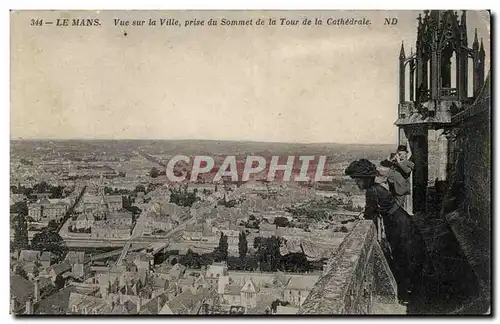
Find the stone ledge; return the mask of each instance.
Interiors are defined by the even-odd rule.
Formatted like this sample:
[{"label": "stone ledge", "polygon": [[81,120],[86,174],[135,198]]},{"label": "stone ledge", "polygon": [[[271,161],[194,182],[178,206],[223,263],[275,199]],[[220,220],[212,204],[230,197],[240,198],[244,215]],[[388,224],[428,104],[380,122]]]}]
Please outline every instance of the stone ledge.
[{"label": "stone ledge", "polygon": [[365,220],[358,223],[333,254],[328,263],[330,268],[319,280],[300,308],[298,314],[370,314],[376,311],[373,306],[377,303],[392,304],[397,304],[397,288],[396,283],[383,254],[377,239],[375,224],[371,221]]}]

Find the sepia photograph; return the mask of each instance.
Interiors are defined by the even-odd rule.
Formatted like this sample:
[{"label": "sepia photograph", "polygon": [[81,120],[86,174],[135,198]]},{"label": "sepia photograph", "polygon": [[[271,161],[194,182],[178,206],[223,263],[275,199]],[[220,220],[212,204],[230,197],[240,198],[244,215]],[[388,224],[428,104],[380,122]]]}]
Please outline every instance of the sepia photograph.
[{"label": "sepia photograph", "polygon": [[487,10],[10,10],[10,312],[11,316],[193,315],[202,316],[261,315],[265,316],[424,315],[492,315],[492,225],[491,12]]}]

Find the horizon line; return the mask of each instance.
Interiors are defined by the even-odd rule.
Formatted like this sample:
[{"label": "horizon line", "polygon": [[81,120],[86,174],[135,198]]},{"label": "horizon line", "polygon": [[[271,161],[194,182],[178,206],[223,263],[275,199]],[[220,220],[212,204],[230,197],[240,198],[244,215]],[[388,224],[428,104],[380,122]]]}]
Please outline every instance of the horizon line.
[{"label": "horizon line", "polygon": [[118,139],[114,138],[93,138],[95,139],[87,138],[26,138],[10,138],[10,141],[194,141],[217,142],[247,142],[252,143],[275,144],[299,144],[310,145],[319,144],[323,145],[327,144],[350,145],[397,145],[397,143],[353,143],[331,142],[286,142],[272,141],[242,140],[212,139],[205,139],[187,138],[173,139],[151,138],[122,138]]}]

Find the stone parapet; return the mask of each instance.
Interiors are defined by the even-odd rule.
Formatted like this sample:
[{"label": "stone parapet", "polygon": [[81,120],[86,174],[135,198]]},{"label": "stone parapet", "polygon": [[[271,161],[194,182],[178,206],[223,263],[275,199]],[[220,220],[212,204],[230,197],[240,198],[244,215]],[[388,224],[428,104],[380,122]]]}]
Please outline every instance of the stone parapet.
[{"label": "stone parapet", "polygon": [[[377,239],[377,231],[373,221],[365,220],[357,224],[332,255],[327,264],[327,268],[324,275],[320,278],[311,292],[299,309],[298,314],[369,314],[378,313],[383,309],[395,309],[390,305],[397,306],[397,285]],[[381,303],[390,307],[380,307]]]}]

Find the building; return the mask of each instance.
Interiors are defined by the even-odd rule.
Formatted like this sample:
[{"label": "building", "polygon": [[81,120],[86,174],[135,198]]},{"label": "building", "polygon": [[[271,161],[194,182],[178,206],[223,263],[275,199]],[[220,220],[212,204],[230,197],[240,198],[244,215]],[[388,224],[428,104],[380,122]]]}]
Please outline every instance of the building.
[{"label": "building", "polygon": [[98,196],[94,195],[84,195],[82,198],[81,207],[84,211],[86,210],[90,210],[92,211],[101,209],[106,208],[110,211],[118,211],[123,209],[123,200],[121,195],[102,195]]},{"label": "building", "polygon": [[85,264],[87,263],[86,262],[85,252],[69,251],[67,255],[66,256],[65,260],[71,267],[71,271],[73,275],[74,276],[80,278],[85,278],[87,273],[85,272],[89,270],[90,263]]},{"label": "building", "polygon": [[204,278],[209,286],[216,288],[217,292],[220,296],[221,302],[228,307],[240,306],[244,308],[246,314],[264,314],[274,301],[288,302],[291,306],[298,307],[303,303],[320,277],[320,273],[308,274],[301,274],[283,273],[279,271],[275,273],[269,272],[228,271],[226,263],[214,263],[208,267],[204,273]]},{"label": "building", "polygon": [[34,284],[28,280],[18,275],[10,275],[10,309],[11,313],[16,314],[30,314],[33,310],[32,306],[33,304],[33,300],[37,299],[38,292],[34,290],[36,288]]},{"label": "building", "polygon": [[[486,55],[485,46],[490,44],[489,35],[484,35],[487,42],[479,41],[477,29],[470,47],[467,26],[467,11],[459,12],[433,10],[425,12],[418,20],[416,51],[406,57],[404,45],[400,48],[399,61],[399,100],[397,125],[399,129],[399,144],[406,144],[410,150],[415,167],[412,177],[412,192],[407,201],[407,209],[414,214],[415,218],[428,233],[434,233],[426,242],[435,269],[439,269],[441,279],[454,287],[450,292],[442,285],[438,285],[430,291],[442,296],[451,293],[455,298],[433,306],[443,308],[438,311],[460,314],[471,314],[488,313],[491,306],[491,245],[491,90],[490,71],[486,77]],[[409,75],[409,85],[406,81],[407,71]],[[442,269],[454,269],[447,272]]]},{"label": "building", "polygon": [[111,304],[105,300],[101,298],[86,295],[78,293],[72,292],[69,297],[68,308],[68,314],[80,314],[91,315],[110,314],[112,309]]},{"label": "building", "polygon": [[[452,11],[426,10],[423,17],[419,16],[417,34],[416,51],[407,56],[402,44],[399,57],[399,94],[398,117],[396,124],[399,128],[399,144],[408,145],[415,167],[412,178],[413,184],[412,198],[407,200],[407,209],[411,212],[437,212],[433,208],[440,203],[436,200],[446,186],[458,151],[454,149],[454,130],[461,121],[458,116],[466,114],[472,109],[482,93],[485,77],[485,52],[482,38],[480,46],[476,30],[471,49],[468,44],[466,11],[460,17]],[[407,70],[409,74],[409,84],[406,83]],[[469,89],[469,81],[472,81],[472,93]],[[443,36],[433,38],[433,33]],[[472,74],[468,69],[472,63]]]},{"label": "building", "polygon": [[52,220],[59,221],[65,215],[68,210],[70,206],[70,202],[66,200],[51,199],[45,198],[35,202],[37,203],[28,204],[28,216],[33,218],[35,221],[48,222]]}]

